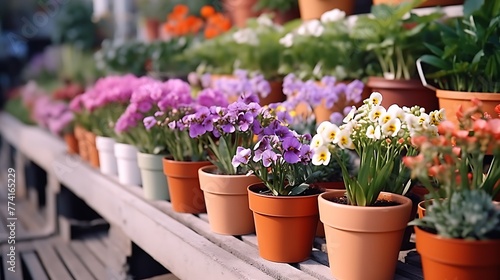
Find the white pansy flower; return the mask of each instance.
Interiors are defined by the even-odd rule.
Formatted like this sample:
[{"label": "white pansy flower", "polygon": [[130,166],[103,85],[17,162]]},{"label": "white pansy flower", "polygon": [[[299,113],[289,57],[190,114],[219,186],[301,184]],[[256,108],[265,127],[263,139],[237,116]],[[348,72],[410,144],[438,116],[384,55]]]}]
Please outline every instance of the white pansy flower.
[{"label": "white pansy flower", "polygon": [[381,114],[378,120],[379,120],[379,124],[382,125],[386,124],[386,123],[395,118],[396,118],[395,114],[394,114],[389,111],[386,112]]},{"label": "white pansy flower", "polygon": [[394,118],[382,126],[382,132],[385,136],[389,136],[392,137],[396,136],[401,128],[401,122],[399,119],[395,118]]},{"label": "white pansy flower", "polygon": [[351,30],[354,28],[357,22],[358,18],[358,16],[348,16],[346,22],[348,29]]},{"label": "white pansy flower", "polygon": [[421,113],[420,117],[419,115],[418,118],[418,123],[423,126],[429,123],[430,119],[429,115],[425,113]]},{"label": "white pansy flower", "polygon": [[247,28],[239,30],[233,34],[233,39],[236,43],[241,44],[246,44],[255,46],[259,44],[259,40],[256,33],[251,29]]},{"label": "white pansy flower", "polygon": [[437,118],[437,120],[440,122],[444,121],[445,119],[446,121],[446,117],[445,110],[446,109],[442,108],[438,111]]},{"label": "white pansy flower", "polygon": [[322,135],[318,134],[315,134],[311,141],[311,148],[316,149],[322,146],[323,146],[324,142]]},{"label": "white pansy flower", "polygon": [[317,130],[317,134],[322,134],[325,129],[326,129],[330,122],[328,121],[324,121],[318,126]]},{"label": "white pansy flower", "polygon": [[372,93],[369,98],[369,100],[370,104],[375,105],[380,105],[383,99],[381,93],[377,92],[372,92]]},{"label": "white pansy flower", "polygon": [[259,16],[256,21],[260,26],[273,27],[274,25],[273,21],[272,20],[268,14],[263,14]]},{"label": "white pansy flower", "polygon": [[371,125],[367,128],[366,135],[367,137],[371,139],[374,139],[375,137],[375,129],[373,125]]},{"label": "white pansy flower", "polygon": [[325,166],[329,164],[331,156],[331,154],[327,147],[326,146],[322,146],[317,149],[314,150],[314,153],[312,159],[312,163],[315,165],[325,165]]},{"label": "white pansy flower", "polygon": [[319,37],[322,35],[324,31],[324,27],[319,20],[315,19],[314,19],[303,23],[297,30],[298,35],[309,36]]},{"label": "white pansy flower", "polygon": [[381,116],[386,113],[386,109],[384,107],[380,106],[374,106],[370,112],[369,113],[369,117],[370,121],[374,122],[378,120],[380,117]]},{"label": "white pansy flower", "polygon": [[322,23],[326,24],[328,23],[335,22],[341,20],[345,18],[346,14],[344,11],[337,9],[333,9],[322,14],[320,19]]},{"label": "white pansy flower", "polygon": [[325,128],[322,132],[321,135],[326,143],[336,143],[337,139],[337,135],[339,134],[340,130],[337,125],[328,122]]},{"label": "white pansy flower", "polygon": [[405,111],[400,107],[396,104],[392,104],[387,110],[387,112],[389,112],[394,116],[400,119],[400,120],[404,120],[405,115]]},{"label": "white pansy flower", "polygon": [[345,118],[343,120],[344,123],[346,123],[352,120],[354,116],[354,115],[356,112],[356,107],[354,106],[352,106],[352,108]]},{"label": "white pansy flower", "polygon": [[289,48],[293,45],[294,35],[291,33],[289,33],[287,34],[279,40],[279,43],[284,46],[284,47]]},{"label": "white pansy flower", "polygon": [[351,150],[355,148],[354,143],[353,144],[351,137],[350,139],[350,134],[348,131],[342,130],[338,135],[338,143],[337,141],[338,146],[344,149],[351,149]]}]

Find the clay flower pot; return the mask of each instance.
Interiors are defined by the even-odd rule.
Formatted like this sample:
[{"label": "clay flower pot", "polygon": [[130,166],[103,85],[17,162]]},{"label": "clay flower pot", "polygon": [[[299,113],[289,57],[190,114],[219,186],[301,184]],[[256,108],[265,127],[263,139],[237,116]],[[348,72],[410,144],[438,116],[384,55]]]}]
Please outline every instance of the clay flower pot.
[{"label": "clay flower pot", "polygon": [[[444,6],[451,5],[458,5],[463,4],[464,0],[428,0],[418,6],[419,7]],[[373,0],[373,4],[376,5],[382,4],[395,5],[400,4],[405,0]]]},{"label": "clay flower pot", "polygon": [[500,240],[470,240],[443,238],[438,235],[424,231],[418,227],[415,227],[416,237],[416,247],[421,256],[422,265],[424,278],[429,280],[448,279],[470,279],[493,280],[500,279]]},{"label": "clay flower pot", "polygon": [[175,161],[167,158],[163,158],[163,171],[167,179],[170,195],[170,200],[174,211],[184,213],[190,213],[194,214],[199,213],[206,213],[206,207],[203,192],[200,187],[200,183],[198,174],[198,170],[203,167],[212,164],[208,161],[195,162],[183,161]]},{"label": "clay flower pot", "polygon": [[399,205],[390,206],[365,207],[340,204],[330,201],[335,198],[344,196],[345,192],[341,190],[334,190],[321,194],[318,199],[319,203],[320,218],[325,226],[326,241],[331,272],[336,279],[393,279],[403,235],[409,219],[412,206],[411,200],[405,196],[382,192],[378,198],[399,203]]},{"label": "clay flower pot", "polygon": [[211,165],[200,168],[198,172],[199,176],[200,186],[203,191],[210,226],[212,231],[219,234],[232,235],[240,235],[249,234],[255,232],[253,214],[249,207],[247,187],[260,181],[256,176],[238,175],[224,175],[216,174],[217,170],[215,166]]},{"label": "clay flower pot", "polygon": [[78,154],[79,152],[79,146],[78,141],[74,133],[66,133],[65,135],[64,133],[64,138],[67,148],[67,152],[70,154]]},{"label": "clay flower pot", "polygon": [[115,147],[114,150],[117,161],[118,176],[120,183],[128,185],[142,185],[142,180],[140,170],[138,165],[137,158],[138,151],[136,147],[132,145],[120,143],[115,143]]},{"label": "clay flower pot", "polygon": [[166,155],[157,155],[142,153],[137,153],[137,159],[138,165],[140,169],[142,181],[142,185],[144,193],[144,198],[151,200],[170,200],[169,191],[165,175],[163,173],[162,160]]},{"label": "clay flower pot", "polygon": [[101,173],[108,175],[117,175],[118,171],[117,170],[117,160],[114,152],[116,141],[112,138],[108,137],[96,136],[96,146],[98,151],[99,157],[100,167]]},{"label": "clay flower pot", "polygon": [[301,18],[303,21],[314,19],[319,19],[322,14],[333,9],[339,9],[345,11],[346,15],[350,15],[354,13],[355,5],[355,0],[341,0],[343,1],[335,0],[299,0],[299,6]]},{"label": "clay flower pot", "polygon": [[433,110],[437,110],[440,108],[438,100],[434,91],[423,86],[420,80],[390,80],[380,77],[374,77],[372,76],[368,78],[366,86],[371,89],[372,92],[380,92],[383,96],[382,105],[386,108],[393,104],[397,104],[401,107],[405,106],[410,107],[417,105],[421,107],[425,108],[426,112],[429,112]]},{"label": "clay flower pot", "polygon": [[495,112],[495,108],[500,102],[500,94],[496,93],[465,92],[441,90],[436,90],[436,95],[439,100],[439,106],[445,109],[446,119],[458,124],[456,113],[461,105],[464,111],[474,105],[471,103],[471,99],[475,98],[479,99],[482,103],[482,109],[486,112],[493,116],[497,116],[497,113]]},{"label": "clay flower pot", "polygon": [[87,143],[87,147],[89,162],[93,167],[99,168],[99,154],[96,145],[96,136],[93,132],[87,131],[85,134],[85,139]]},{"label": "clay flower pot", "polygon": [[75,126],[74,132],[75,136],[78,141],[78,146],[79,154],[82,159],[86,161],[88,161],[88,154],[87,147],[87,143],[85,139],[85,135],[87,131],[86,129],[80,126]]},{"label": "clay flower pot", "polygon": [[303,261],[309,258],[311,252],[318,221],[318,207],[317,200],[318,194],[301,196],[275,196],[259,193],[267,188],[261,183],[248,186],[249,202],[249,207],[253,211],[259,251],[260,256],[267,260],[284,263],[294,263]]}]

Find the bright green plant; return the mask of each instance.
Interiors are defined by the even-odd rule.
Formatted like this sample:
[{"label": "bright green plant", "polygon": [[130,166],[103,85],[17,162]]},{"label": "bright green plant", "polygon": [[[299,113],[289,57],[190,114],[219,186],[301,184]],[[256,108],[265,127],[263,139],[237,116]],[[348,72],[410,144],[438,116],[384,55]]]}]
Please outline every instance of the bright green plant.
[{"label": "bright green plant", "polygon": [[101,50],[95,53],[95,58],[98,68],[108,74],[122,74],[131,73],[140,76],[146,74],[146,62],[149,60],[150,52],[149,46],[142,42],[134,41],[127,42],[120,45],[115,45],[110,41],[104,41]]},{"label": "bright green plant", "polygon": [[298,1],[296,0],[260,0],[255,4],[254,9],[258,11],[265,10],[272,10],[285,12],[297,7],[298,7]]}]

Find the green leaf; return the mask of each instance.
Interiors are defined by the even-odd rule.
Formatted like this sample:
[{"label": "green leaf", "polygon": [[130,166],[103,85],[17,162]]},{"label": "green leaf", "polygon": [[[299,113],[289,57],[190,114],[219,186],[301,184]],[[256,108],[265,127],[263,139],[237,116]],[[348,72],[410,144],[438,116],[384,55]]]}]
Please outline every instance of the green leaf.
[{"label": "green leaf", "polygon": [[471,15],[476,11],[480,9],[484,4],[485,0],[467,0],[464,2],[463,9],[463,15],[467,17]]},{"label": "green leaf", "polygon": [[307,185],[309,184],[303,183],[302,184],[298,186],[293,188],[290,192],[290,195],[296,195],[300,194],[306,190],[311,186]]},{"label": "green leaf", "polygon": [[425,42],[423,44],[434,54],[437,56],[441,57],[443,55],[444,51],[441,49],[433,45],[429,44]]},{"label": "green leaf", "polygon": [[420,57],[421,61],[428,64],[443,70],[447,70],[452,68],[452,65],[436,56],[432,55],[424,55]]}]

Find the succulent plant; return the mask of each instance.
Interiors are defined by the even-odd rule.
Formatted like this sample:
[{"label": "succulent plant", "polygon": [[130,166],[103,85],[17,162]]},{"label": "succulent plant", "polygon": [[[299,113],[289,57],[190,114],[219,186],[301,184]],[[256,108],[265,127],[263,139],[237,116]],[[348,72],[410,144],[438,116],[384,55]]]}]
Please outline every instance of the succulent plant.
[{"label": "succulent plant", "polygon": [[487,239],[500,239],[500,207],[492,203],[491,197],[483,190],[476,189],[472,190],[463,189],[459,191],[454,192],[449,199],[445,199],[441,201],[435,200],[428,206],[424,217],[410,222],[410,225],[415,225],[436,233],[441,236],[447,238],[470,239],[480,240]]}]

